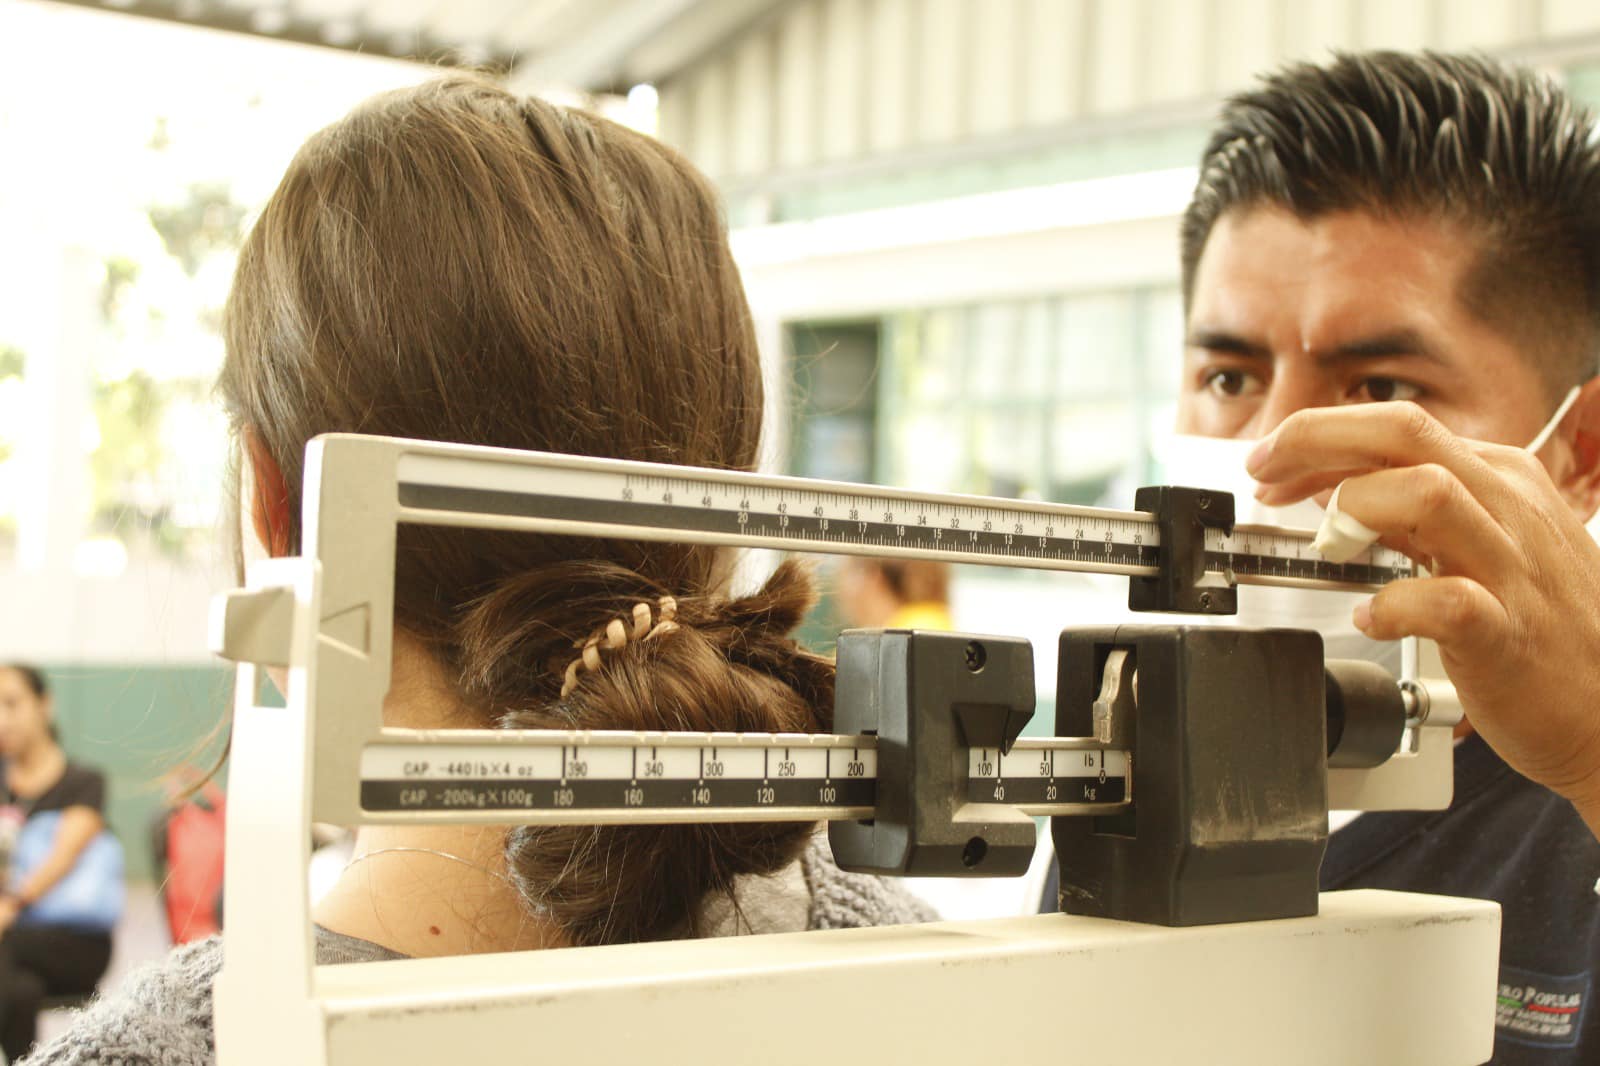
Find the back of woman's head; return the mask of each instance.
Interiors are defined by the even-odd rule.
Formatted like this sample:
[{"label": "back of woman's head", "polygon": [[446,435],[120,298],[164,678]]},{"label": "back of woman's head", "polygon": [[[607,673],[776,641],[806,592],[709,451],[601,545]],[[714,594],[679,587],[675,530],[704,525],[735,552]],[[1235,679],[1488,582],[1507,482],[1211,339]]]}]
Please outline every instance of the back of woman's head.
[{"label": "back of woman's head", "polygon": [[[251,431],[282,471],[296,544],[306,441],[322,432],[345,431],[746,470],[755,461],[763,402],[754,334],[715,197],[705,179],[666,146],[585,113],[515,97],[486,81],[458,76],[378,97],[311,139],[298,154],[244,245],[225,318],[226,359],[219,387],[237,427]],[[725,557],[715,549],[410,526],[399,529],[394,620],[458,677],[461,698],[485,720],[522,727],[825,730],[831,717],[831,670],[786,638],[812,600],[809,581],[789,567],[752,598],[725,600]],[[515,831],[508,840],[511,867],[539,912],[577,943],[647,939],[691,931],[706,894],[730,889],[734,876],[779,868],[803,845],[806,826],[749,826]],[[663,597],[676,601],[677,619],[652,638],[594,650],[563,695],[564,671],[590,637],[643,602],[658,613]]]}]

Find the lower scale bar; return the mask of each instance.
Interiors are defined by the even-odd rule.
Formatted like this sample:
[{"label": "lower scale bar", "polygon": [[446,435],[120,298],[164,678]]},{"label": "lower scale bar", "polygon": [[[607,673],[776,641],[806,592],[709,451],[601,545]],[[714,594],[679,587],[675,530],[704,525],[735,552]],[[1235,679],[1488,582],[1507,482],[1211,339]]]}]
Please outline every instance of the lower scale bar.
[{"label": "lower scale bar", "polygon": [[[426,740],[375,744],[362,752],[360,796],[362,809],[384,821],[464,816],[476,822],[499,813],[520,824],[651,824],[768,821],[867,820],[873,816],[876,801],[877,737],[839,735],[578,733],[555,731],[462,731],[443,744],[431,733]],[[969,749],[965,795],[967,802],[1004,804],[1036,816],[1110,813],[1131,802],[1129,755],[1083,738],[1022,739],[1006,754],[994,749]]]}]

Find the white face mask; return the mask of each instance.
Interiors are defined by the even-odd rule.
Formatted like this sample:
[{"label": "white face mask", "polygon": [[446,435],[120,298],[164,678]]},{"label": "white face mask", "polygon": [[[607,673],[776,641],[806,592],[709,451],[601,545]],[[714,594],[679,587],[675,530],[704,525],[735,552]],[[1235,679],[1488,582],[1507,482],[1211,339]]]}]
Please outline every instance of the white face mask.
[{"label": "white face mask", "polygon": [[[1216,618],[1217,623],[1256,627],[1289,627],[1314,630],[1322,635],[1327,659],[1362,659],[1379,663],[1398,676],[1401,663],[1399,642],[1376,642],[1355,629],[1351,616],[1356,605],[1371,594],[1245,585],[1238,590],[1238,614],[1231,618]],[[1166,472],[1163,482],[1174,485],[1230,491],[1235,499],[1235,523],[1269,525],[1314,531],[1322,522],[1325,510],[1312,499],[1279,508],[1265,505],[1253,497],[1258,484],[1245,470],[1245,461],[1258,442],[1175,434],[1168,439],[1170,451],[1162,457]]]},{"label": "white face mask", "polygon": [[[1326,511],[1312,499],[1281,507],[1266,506],[1253,497],[1258,484],[1245,470],[1245,461],[1258,442],[1175,434],[1168,438],[1168,451],[1162,458],[1168,484],[1225,490],[1235,497],[1235,523],[1270,525],[1316,531],[1322,526]],[[1244,626],[1288,626],[1315,630],[1322,634],[1327,658],[1364,659],[1382,664],[1398,676],[1400,665],[1400,642],[1375,642],[1356,630],[1351,618],[1355,606],[1370,594],[1250,586],[1238,590],[1239,614],[1231,621]],[[1572,388],[1526,450],[1535,454],[1547,443],[1578,398],[1582,387]]]},{"label": "white face mask", "polygon": [[[1381,535],[1340,509],[1341,484],[1333,492],[1326,508],[1326,513],[1311,547],[1333,563],[1342,563],[1348,561],[1377,542]],[[1554,413],[1532,440],[1523,450],[1535,456],[1549,440],[1581,393],[1581,387],[1575,386],[1565,396]]]}]

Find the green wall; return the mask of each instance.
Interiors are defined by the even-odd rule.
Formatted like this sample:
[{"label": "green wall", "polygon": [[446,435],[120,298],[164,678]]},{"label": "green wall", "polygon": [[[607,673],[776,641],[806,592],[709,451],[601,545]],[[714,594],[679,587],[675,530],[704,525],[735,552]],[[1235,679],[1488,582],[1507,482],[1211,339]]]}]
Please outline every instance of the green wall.
[{"label": "green wall", "polygon": [[169,775],[181,765],[211,766],[223,742],[220,736],[202,750],[196,749],[226,719],[232,700],[233,668],[219,664],[186,666],[43,664],[55,702],[55,715],[64,748],[72,760],[100,768],[108,778],[108,821],[125,848],[129,880],[148,881],[154,878],[150,826],[162,803]]}]

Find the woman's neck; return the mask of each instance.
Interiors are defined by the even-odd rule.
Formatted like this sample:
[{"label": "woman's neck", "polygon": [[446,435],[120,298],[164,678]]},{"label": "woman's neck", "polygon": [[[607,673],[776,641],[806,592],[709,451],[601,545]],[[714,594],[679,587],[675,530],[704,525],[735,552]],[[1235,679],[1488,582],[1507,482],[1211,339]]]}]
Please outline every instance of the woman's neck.
[{"label": "woman's neck", "polygon": [[[313,919],[333,932],[368,940],[410,957],[442,956],[562,946],[558,935],[532,914],[511,879],[504,854],[505,826],[366,826],[357,833],[355,855],[332,890],[315,906]],[[411,728],[482,728],[487,724],[464,705],[437,662],[414,639],[397,630],[391,688],[384,705],[384,725]]]},{"label": "woman's neck", "polygon": [[29,785],[54,779],[64,769],[66,760],[64,754],[59,746],[46,738],[29,744],[6,756],[6,768],[8,777],[13,785],[22,784],[25,788]]},{"label": "woman's neck", "polygon": [[504,856],[505,827],[367,826],[357,834],[356,853],[333,890],[315,907],[313,919],[332,931],[374,942],[406,956],[421,957],[536,949],[561,945],[549,927],[533,916],[510,879]]}]

